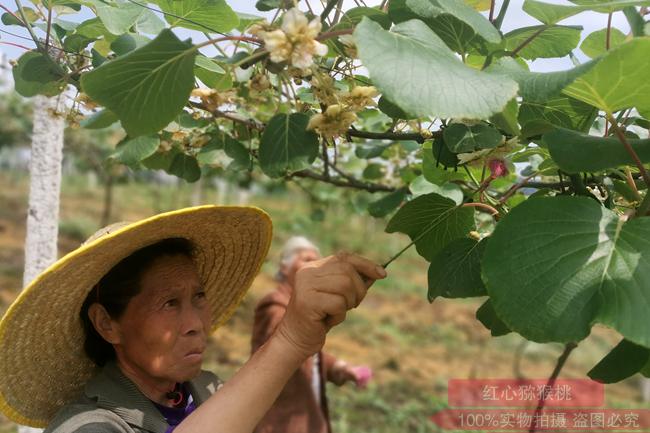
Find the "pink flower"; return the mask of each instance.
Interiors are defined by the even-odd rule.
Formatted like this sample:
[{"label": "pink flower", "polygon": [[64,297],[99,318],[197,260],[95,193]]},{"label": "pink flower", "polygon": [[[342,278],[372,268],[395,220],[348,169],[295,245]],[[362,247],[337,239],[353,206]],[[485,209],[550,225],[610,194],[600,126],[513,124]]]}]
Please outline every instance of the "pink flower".
[{"label": "pink flower", "polygon": [[503,159],[495,158],[488,161],[488,166],[490,170],[491,176],[493,178],[503,177],[508,175],[508,169],[506,163]]}]

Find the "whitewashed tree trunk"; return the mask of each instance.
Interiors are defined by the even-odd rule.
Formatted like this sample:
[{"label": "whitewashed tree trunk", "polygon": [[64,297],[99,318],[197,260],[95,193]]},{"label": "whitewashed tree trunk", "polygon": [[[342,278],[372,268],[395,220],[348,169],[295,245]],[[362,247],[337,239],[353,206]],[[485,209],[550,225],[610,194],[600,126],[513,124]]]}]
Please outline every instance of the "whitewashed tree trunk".
[{"label": "whitewashed tree trunk", "polygon": [[250,196],[250,191],[246,189],[238,189],[238,193],[237,204],[241,206],[246,205],[248,204]]},{"label": "whitewashed tree trunk", "polygon": [[[25,248],[25,266],[23,278],[23,287],[27,286],[33,279],[57,259],[57,247],[61,174],[64,122],[63,116],[55,114],[62,111],[57,98],[49,98],[38,96],[34,98],[33,131],[30,163],[30,186]],[[20,426],[19,433],[35,433],[43,430]]]},{"label": "whitewashed tree trunk", "polygon": [[201,205],[203,201],[203,192],[204,178],[200,177],[193,185],[193,189],[191,197],[191,205],[196,206]]}]

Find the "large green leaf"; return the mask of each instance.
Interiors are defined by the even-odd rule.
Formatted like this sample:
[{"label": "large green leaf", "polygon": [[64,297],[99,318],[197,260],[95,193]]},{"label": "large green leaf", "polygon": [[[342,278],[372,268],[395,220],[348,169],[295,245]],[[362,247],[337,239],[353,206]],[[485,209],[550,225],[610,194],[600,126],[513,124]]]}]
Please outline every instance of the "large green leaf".
[{"label": "large green leaf", "polygon": [[[584,39],[579,48],[589,57],[594,58],[606,54],[607,50],[606,43],[608,29],[601,29],[590,34]],[[615,48],[624,43],[626,38],[625,34],[616,28],[612,28],[610,31],[610,49]]]},{"label": "large green leaf", "polygon": [[650,74],[650,38],[637,38],[612,50],[591,69],[583,75],[579,77],[570,85],[563,90],[565,94],[590,104],[610,114],[622,109],[635,107],[641,111],[650,110],[650,100],[647,96],[650,92],[650,82],[647,78]]},{"label": "large green leaf", "polygon": [[501,36],[498,31],[489,21],[486,17],[478,12],[470,6],[466,5],[462,0],[406,0],[407,7],[417,15],[422,18],[437,18],[445,15],[449,15],[461,21],[474,30],[480,36],[488,42],[493,43],[499,43],[501,40]]},{"label": "large green leaf", "polygon": [[401,207],[388,223],[386,229],[387,233],[398,232],[405,233],[413,240],[418,239],[415,243],[416,249],[420,255],[431,262],[437,252],[455,239],[465,237],[474,227],[474,211],[470,208],[459,206],[452,200],[434,193],[418,196]]},{"label": "large green leaf", "polygon": [[422,21],[412,20],[395,25],[392,32],[384,31],[380,25],[365,17],[356,28],[354,34],[359,54],[363,64],[368,69],[373,82],[382,92],[388,98],[407,112],[422,116],[447,117],[482,119],[502,111],[509,100],[513,98],[517,91],[517,84],[507,77],[481,72],[464,65],[436,34],[429,29]]},{"label": "large green leaf", "polygon": [[54,96],[59,94],[65,89],[65,83],[59,70],[51,59],[36,51],[29,51],[21,56],[12,71],[14,82],[16,92],[25,97],[31,97],[39,94],[47,96]]},{"label": "large green leaf", "polygon": [[141,6],[126,0],[117,0],[111,3],[100,0],[84,0],[84,2],[94,8],[98,17],[109,32],[115,35],[120,35],[128,32],[140,17],[147,10]]},{"label": "large green leaf", "polygon": [[598,61],[594,60],[576,67],[568,70],[546,73],[530,72],[526,70],[512,58],[502,58],[490,66],[487,70],[491,73],[508,76],[514,80],[519,84],[519,93],[526,101],[543,102],[552,97],[556,96],[560,91],[579,77],[587,72],[596,65]]},{"label": "large green leaf", "polygon": [[438,295],[446,298],[463,298],[487,295],[486,290],[481,278],[481,259],[487,242],[481,242],[468,238],[460,238],[452,241],[435,255],[428,269],[428,302],[433,302]]},{"label": "large green leaf", "polygon": [[504,37],[505,46],[507,50],[511,51],[525,44],[524,48],[519,51],[518,55],[526,59],[531,60],[539,58],[548,58],[563,57],[567,55],[578,46],[580,39],[582,28],[581,26],[551,26],[541,25],[539,26],[525,27],[514,30],[506,34]]},{"label": "large green leaf", "polygon": [[369,203],[367,207],[368,213],[372,216],[378,218],[384,217],[399,207],[406,197],[409,191],[405,188],[401,188],[397,190],[389,193],[379,199]]},{"label": "large green leaf", "polygon": [[314,132],[305,130],[309,120],[308,116],[302,113],[293,113],[291,114],[278,114],[273,117],[266,126],[260,142],[259,157],[261,169],[270,177],[279,177],[289,173],[307,168],[311,165],[318,153],[318,137]]},{"label": "large green leaf", "polygon": [[[543,141],[547,146],[554,161],[565,171],[569,173],[588,172],[598,171],[623,165],[634,165],[634,161],[621,142],[616,137],[599,137],[586,135],[569,129],[559,128],[543,135]],[[628,139],[629,143],[636,152],[642,162],[650,162],[650,139]]]},{"label": "large green leaf", "polygon": [[539,132],[546,132],[558,127],[572,129],[583,132],[588,132],[592,125],[597,114],[597,109],[586,103],[564,95],[560,94],[543,102],[525,101],[520,105],[519,121],[522,126],[523,132],[525,136],[539,135],[534,131],[535,127],[539,128],[540,123],[544,123],[544,129]]},{"label": "large green leaf", "polygon": [[454,153],[458,153],[473,152],[480,149],[486,149],[496,147],[503,142],[504,138],[498,130],[490,125],[485,123],[479,123],[471,125],[467,125],[462,123],[454,123],[444,128],[443,133],[444,142],[449,150]]},{"label": "large green leaf", "polygon": [[118,116],[127,133],[132,137],[154,133],[163,128],[179,114],[187,101],[194,84],[194,58],[196,53],[190,42],[182,42],[167,28],[148,44],[82,75],[81,82],[82,89],[95,101],[105,106]]},{"label": "large green leaf", "polygon": [[170,166],[168,172],[191,183],[197,181],[201,175],[201,171],[196,158],[193,157],[181,152],[176,155],[172,161]]},{"label": "large green leaf", "polygon": [[591,379],[601,383],[609,384],[618,382],[629,377],[638,372],[647,364],[650,359],[650,349],[633,343],[627,340],[623,339],[595,366],[590,370],[587,374]]},{"label": "large green leaf", "polygon": [[413,18],[420,18],[452,49],[459,52],[467,52],[471,46],[480,41],[496,44],[501,41],[501,36],[498,31],[485,16],[481,14],[461,0],[393,0],[390,5],[393,17],[397,18],[397,23]]},{"label": "large green leaf", "polygon": [[536,342],[577,342],[589,335],[591,326],[597,322],[612,328],[634,343],[650,348],[650,329],[642,318],[650,315],[650,218],[638,218],[625,222],[614,212],[603,207],[590,197],[532,197],[516,207],[499,222],[486,248],[482,264],[482,276],[495,310],[506,325],[526,338]]},{"label": "large green leaf", "polygon": [[110,157],[126,165],[135,166],[142,160],[154,154],[158,148],[160,141],[159,137],[157,136],[142,136],[128,140],[118,145],[117,149]]},{"label": "large green leaf", "polygon": [[[591,0],[580,2],[583,5],[569,5],[553,4],[535,0],[525,0],[523,6],[523,10],[527,13],[545,24],[551,25],[582,12],[592,10],[599,12],[606,13],[617,11],[629,6],[635,6],[650,5],[650,0],[617,0],[611,1]],[[579,3],[577,0],[572,3]]]},{"label": "large green leaf", "polygon": [[239,22],[239,17],[228,5],[225,0],[155,0],[154,2],[166,13],[165,18],[171,26],[178,26],[204,32],[228,32],[237,26]]}]

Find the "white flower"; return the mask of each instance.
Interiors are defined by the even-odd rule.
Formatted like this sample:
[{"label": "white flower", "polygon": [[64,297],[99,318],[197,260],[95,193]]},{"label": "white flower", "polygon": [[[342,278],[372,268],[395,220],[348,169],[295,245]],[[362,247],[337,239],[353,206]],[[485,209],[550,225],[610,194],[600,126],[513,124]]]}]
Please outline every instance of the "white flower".
[{"label": "white flower", "polygon": [[302,69],[306,69],[312,65],[314,55],[320,56],[324,56],[328,50],[327,46],[315,40],[319,33],[322,25],[319,18],[315,18],[311,21],[297,8],[294,7],[284,14],[282,21],[281,29],[277,29],[269,32],[263,32],[262,37],[265,43],[265,47],[270,53],[270,60],[276,63],[287,61],[293,66]]}]

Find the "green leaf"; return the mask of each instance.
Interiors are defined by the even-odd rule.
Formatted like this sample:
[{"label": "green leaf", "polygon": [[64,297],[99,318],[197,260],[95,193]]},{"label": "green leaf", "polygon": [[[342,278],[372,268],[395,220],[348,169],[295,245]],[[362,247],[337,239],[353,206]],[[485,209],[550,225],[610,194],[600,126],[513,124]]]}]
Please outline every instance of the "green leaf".
[{"label": "green leaf", "polygon": [[[607,29],[603,29],[591,33],[584,39],[579,48],[588,56],[592,58],[595,58],[607,53],[606,45]],[[615,27],[610,30],[610,49],[616,48],[624,43],[627,36]]]},{"label": "green leaf", "polygon": [[84,91],[95,101],[105,106],[119,117],[124,128],[131,137],[154,133],[163,128],[179,114],[187,101],[194,84],[193,66],[196,53],[189,42],[182,42],[167,28],[148,44],[82,75],[81,84]]},{"label": "green leaf", "polygon": [[431,262],[428,271],[428,301],[433,302],[438,295],[447,298],[465,298],[487,295],[486,290],[481,279],[481,259],[487,242],[481,242],[468,238],[460,238],[452,241],[437,253]]},{"label": "green leaf", "polygon": [[458,206],[451,200],[434,193],[415,198],[401,207],[389,222],[385,231],[389,233],[398,232],[405,233],[413,240],[418,239],[415,243],[416,249],[420,255],[430,262],[438,251],[455,239],[465,237],[474,227],[474,213],[472,209]]},{"label": "green leaf", "polygon": [[197,181],[201,175],[201,171],[196,158],[193,157],[181,152],[174,157],[168,172],[191,183]]},{"label": "green leaf", "polygon": [[577,6],[554,4],[547,3],[536,0],[525,0],[523,6],[523,10],[527,13],[545,24],[552,25],[562,20],[580,13],[591,10],[604,13],[613,12],[617,10],[621,10],[629,6],[635,6],[650,5],[650,1],[646,0],[627,0],[605,1],[597,0],[588,3],[586,2],[581,6]]},{"label": "green leaf", "polygon": [[595,200],[585,197],[532,197],[513,209],[499,222],[486,248],[482,264],[483,280],[498,316],[513,330],[530,340],[537,342],[577,342],[589,335],[591,327],[596,322],[612,328],[634,343],[650,347],[650,328],[642,321],[631,319],[647,316],[650,297],[650,218],[638,218],[625,222],[614,212],[599,205]]},{"label": "green leaf", "polygon": [[399,119],[408,120],[417,118],[418,117],[407,113],[398,106],[386,98],[382,95],[378,102],[378,106],[379,110],[390,117],[394,119]]},{"label": "green leaf", "polygon": [[66,37],[63,43],[63,49],[69,52],[80,52],[84,50],[88,45],[97,39],[89,38],[79,34],[73,34],[67,37]]},{"label": "green leaf", "polygon": [[381,198],[373,202],[369,203],[367,208],[370,215],[374,217],[379,218],[386,216],[398,207],[399,207],[406,197],[408,192],[404,187],[385,195]]},{"label": "green leaf", "polygon": [[462,153],[471,152],[482,149],[494,148],[503,142],[504,138],[494,127],[484,123],[479,123],[472,125],[468,125],[461,123],[454,123],[443,129],[443,135],[444,141],[449,150],[454,153]]},{"label": "green leaf", "polygon": [[511,332],[507,325],[498,317],[490,299],[488,299],[476,312],[476,317],[487,329],[491,331],[491,335],[495,337],[505,335]]},{"label": "green leaf", "polygon": [[364,169],[362,173],[362,177],[369,180],[374,180],[379,179],[384,177],[386,173],[386,169],[384,165],[376,163],[369,163]]},{"label": "green leaf", "polygon": [[35,51],[29,51],[21,56],[12,71],[14,82],[16,92],[25,97],[31,97],[39,94],[51,97],[60,94],[65,87],[65,83],[51,59],[44,55]]},{"label": "green leaf", "polygon": [[150,41],[149,39],[143,36],[136,34],[125,34],[118,37],[112,42],[110,46],[112,51],[119,56],[126,54],[149,43]]},{"label": "green leaf", "polygon": [[152,35],[156,35],[160,33],[165,27],[165,23],[151,10],[145,9],[135,22],[135,27],[138,33],[143,33]]},{"label": "green leaf", "polygon": [[538,58],[554,58],[567,56],[570,52],[577,47],[580,40],[582,28],[581,26],[551,26],[542,25],[538,26],[525,27],[514,30],[508,33],[504,36],[505,46],[507,50],[511,51],[517,48],[531,38],[534,38],[519,51],[518,55],[529,60],[534,60]]},{"label": "green leaf", "polygon": [[134,3],[124,0],[116,0],[110,3],[99,0],[85,0],[88,4],[92,5],[95,10],[98,17],[109,32],[115,35],[120,35],[128,32],[138,19],[142,15],[146,9]]},{"label": "green leaf", "polygon": [[376,8],[366,7],[356,7],[348,10],[341,17],[338,23],[329,30],[330,31],[340,30],[349,28],[353,28],[361,21],[364,16],[378,23],[386,30],[390,29],[392,23],[391,20],[387,14]]},{"label": "green leaf", "polygon": [[524,69],[513,58],[501,58],[485,70],[488,72],[507,76],[516,81],[519,85],[519,93],[525,100],[535,102],[543,102],[552,97],[556,96],[560,91],[579,77],[587,72],[597,64],[597,60],[588,62],[569,70],[545,73],[530,72]]},{"label": "green leaf", "polygon": [[357,144],[355,148],[355,154],[357,158],[364,159],[371,159],[380,156],[383,152],[383,151],[395,143],[383,143],[380,141],[372,141],[366,144]]},{"label": "green leaf", "polygon": [[524,101],[520,107],[519,122],[524,127],[524,136],[531,136],[529,130],[531,123],[541,121],[548,122],[549,126],[544,132],[553,130],[555,126],[576,130],[582,132],[588,132],[592,125],[597,114],[597,109],[581,101],[560,94],[542,103],[530,101]]},{"label": "green leaf", "polygon": [[110,157],[126,165],[133,166],[138,164],[142,160],[150,156],[155,153],[159,146],[160,141],[158,136],[141,136],[136,138],[130,139],[119,144],[115,152]]},{"label": "green leaf", "polygon": [[279,177],[289,173],[307,168],[311,165],[318,153],[318,137],[314,132],[305,130],[309,120],[308,116],[302,113],[293,113],[291,114],[276,114],[269,122],[265,128],[260,142],[259,157],[261,169],[270,177]]},{"label": "green leaf", "polygon": [[384,31],[377,23],[365,18],[356,28],[354,34],[359,54],[363,64],[368,69],[373,82],[382,92],[388,98],[404,110],[419,116],[448,117],[479,119],[486,118],[503,110],[509,100],[513,98],[517,91],[517,84],[509,78],[479,71],[464,65],[442,40],[421,21],[413,20],[393,26],[393,32]]},{"label": "green leaf", "polygon": [[[438,137],[431,143],[427,143],[423,148],[423,174],[430,182],[438,184],[444,181],[452,179],[452,175],[449,175],[446,169],[450,167],[456,168],[460,161],[455,153],[451,152],[442,138]],[[438,168],[440,166],[444,167],[444,171]],[[427,144],[431,147],[426,147]]]},{"label": "green leaf", "polygon": [[[634,165],[634,161],[621,142],[616,137],[598,137],[586,135],[569,129],[559,128],[543,135],[543,140],[550,152],[551,156],[561,169],[569,173],[588,172],[593,172],[625,165]],[[636,152],[640,159],[644,163],[650,162],[650,139],[628,139],[629,143]]]},{"label": "green leaf", "polygon": [[418,175],[409,185],[409,189],[415,198],[416,197],[430,193],[434,193],[453,200],[458,205],[462,204],[464,196],[460,186],[452,182],[447,182],[439,185],[429,182],[424,175]]},{"label": "green leaf", "polygon": [[89,129],[102,129],[107,127],[118,121],[117,116],[109,110],[105,109],[95,113],[80,121],[80,125],[84,128]]},{"label": "green leaf", "polygon": [[163,170],[169,173],[169,170],[173,162],[177,155],[181,154],[180,150],[174,147],[168,151],[164,152],[156,152],[147,158],[144,159],[140,162],[146,167],[153,170]]},{"label": "green leaf", "polygon": [[609,51],[607,55],[585,74],[579,77],[570,85],[564,89],[564,93],[570,96],[583,101],[611,114],[622,109],[635,107],[641,111],[650,110],[650,100],[647,96],[650,91],[650,80],[646,80],[650,72],[650,38],[637,38]]},{"label": "green leaf", "polygon": [[197,55],[195,61],[195,65],[200,68],[204,69],[208,71],[215,72],[220,74],[224,74],[225,70],[217,63],[213,60],[205,56],[201,55]]},{"label": "green leaf", "polygon": [[108,33],[108,31],[102,22],[99,18],[93,18],[83,22],[77,26],[74,33],[89,38],[96,39],[102,36],[106,33]]},{"label": "green leaf", "polygon": [[650,349],[640,346],[625,339],[623,339],[600,361],[587,374],[591,379],[601,383],[609,384],[619,382],[633,375],[641,370],[650,359]]},{"label": "green leaf", "polygon": [[217,33],[230,31],[239,24],[239,17],[228,5],[225,0],[155,0],[154,2],[167,14],[174,14],[172,15],[165,15],[166,20],[172,27],[177,26],[200,31]]},{"label": "green leaf", "polygon": [[501,40],[501,36],[498,31],[485,16],[466,4],[461,0],[406,0],[406,6],[414,13],[418,16],[425,19],[433,19],[445,16],[450,16],[460,21],[489,43],[498,44]]},{"label": "green leaf", "polygon": [[195,67],[194,72],[195,76],[204,84],[209,87],[218,90],[224,90],[232,88],[233,84],[232,78],[229,73],[224,74],[216,73],[200,67]]},{"label": "green leaf", "polygon": [[491,123],[506,133],[513,136],[519,135],[521,133],[518,122],[518,117],[520,108],[516,98],[512,98],[508,103],[503,111],[494,115],[489,119]]},{"label": "green leaf", "polygon": [[224,138],[224,148],[226,155],[233,159],[227,168],[229,170],[236,171],[249,169],[251,164],[251,156],[247,148],[239,141],[227,135]]}]

